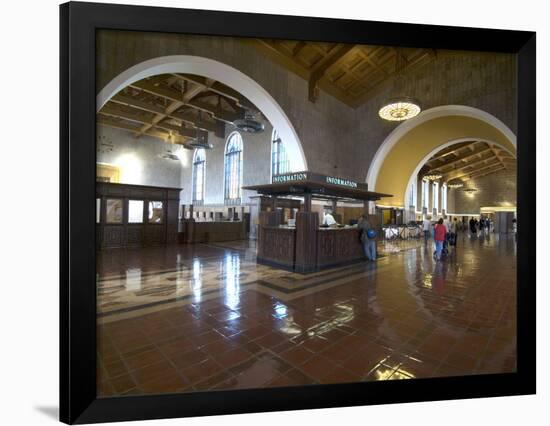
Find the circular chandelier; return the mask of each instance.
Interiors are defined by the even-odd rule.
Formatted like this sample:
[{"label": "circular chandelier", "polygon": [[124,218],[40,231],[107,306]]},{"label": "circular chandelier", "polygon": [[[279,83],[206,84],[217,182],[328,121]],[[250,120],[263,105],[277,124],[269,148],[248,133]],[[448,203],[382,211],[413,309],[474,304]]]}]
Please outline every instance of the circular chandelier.
[{"label": "circular chandelier", "polygon": [[477,189],[475,188],[470,188],[472,187],[468,188],[466,188],[462,190],[468,193],[473,193],[477,192]]},{"label": "circular chandelier", "polygon": [[442,175],[438,173],[434,172],[423,176],[423,179],[431,181],[435,181],[441,179]]},{"label": "circular chandelier", "polygon": [[390,121],[403,121],[417,116],[422,111],[417,101],[409,97],[402,97],[400,98],[394,98],[389,100],[379,111],[379,116],[383,119]]},{"label": "circular chandelier", "polygon": [[464,186],[463,182],[459,180],[454,180],[447,182],[447,187],[450,188],[459,188]]}]

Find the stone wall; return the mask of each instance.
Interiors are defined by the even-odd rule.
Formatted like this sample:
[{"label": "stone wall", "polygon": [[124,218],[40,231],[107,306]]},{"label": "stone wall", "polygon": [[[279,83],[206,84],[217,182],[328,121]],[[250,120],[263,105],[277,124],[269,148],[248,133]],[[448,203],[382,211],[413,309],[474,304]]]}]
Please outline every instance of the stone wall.
[{"label": "stone wall", "polygon": [[193,55],[205,57],[222,62],[239,70],[259,83],[276,101],[282,108],[290,119],[300,139],[310,170],[321,173],[349,177],[355,165],[348,163],[349,155],[345,151],[351,149],[355,143],[354,124],[354,110],[333,97],[323,93],[315,104],[308,101],[308,86],[305,80],[271,61],[249,44],[240,39],[228,37],[213,37],[170,34],[115,31],[102,30],[97,33],[97,89],[98,93],[107,83],[119,74],[134,65],[153,58],[169,55]]},{"label": "stone wall", "polygon": [[[449,53],[439,51],[437,59],[411,74],[407,74],[404,93],[419,100],[423,110],[442,105],[462,105],[474,107],[490,113],[502,121],[515,133],[517,128],[516,117],[516,62],[515,55],[507,54],[491,54],[479,52]],[[355,146],[353,152],[349,152],[348,164],[358,164],[353,170],[358,174],[351,177],[365,179],[369,166],[377,150],[386,137],[397,127],[398,123],[378,119],[378,111],[384,101],[392,96],[392,87],[385,90],[355,110]]]},{"label": "stone wall", "polygon": [[[113,78],[130,67],[145,60],[167,55],[184,54],[203,56],[225,63],[243,72],[259,83],[277,101],[291,121],[301,142],[310,170],[364,182],[371,161],[377,149],[397,124],[384,121],[378,117],[378,110],[383,101],[392,94],[390,87],[355,110],[322,91],[316,103],[308,102],[307,81],[273,62],[249,44],[240,39],[230,38],[101,30],[97,34],[97,88],[98,92]],[[516,127],[515,76],[515,55],[471,52],[438,52],[435,61],[407,75],[405,92],[421,101],[424,110],[439,105],[459,104],[476,107],[496,116],[514,131]],[[244,185],[269,182],[271,130],[259,136],[244,138]],[[226,142],[211,136],[215,149],[207,152],[207,178],[206,203],[223,203],[223,148]],[[190,184],[192,154],[188,152],[180,182],[184,186],[183,200],[188,203],[191,199]]]},{"label": "stone wall", "polygon": [[451,190],[449,195],[453,197],[454,206],[454,212],[458,213],[473,214],[478,214],[481,207],[515,207],[517,202],[517,176],[515,170],[504,170],[476,179],[471,180],[464,187],[472,187],[477,189],[477,192],[470,194],[463,191],[463,188]]},{"label": "stone wall", "polygon": [[[144,135],[137,139],[128,131],[102,126],[97,126],[98,149],[96,155],[96,162],[117,166],[120,170],[120,183],[141,185],[180,188],[182,171],[188,164],[185,158],[185,151],[181,146],[164,143],[159,139]],[[178,155],[180,160],[165,159],[161,157],[167,150],[171,150],[173,154]],[[101,143],[112,144],[112,151],[102,152]]]},{"label": "stone wall", "polygon": [[[255,134],[240,132],[243,142],[243,186],[269,183],[271,176],[271,154],[272,128],[268,123],[263,133]],[[226,142],[230,135],[235,129],[228,125],[226,129],[226,139],[216,137],[211,133],[208,141],[213,145],[213,149],[206,150],[205,189],[204,205],[224,205],[224,158]],[[183,168],[181,176],[181,187],[183,188],[181,200],[181,204],[190,204],[192,200],[192,166]],[[242,203],[249,203],[249,197],[256,194],[256,192],[243,190],[242,197]],[[184,150],[186,158],[185,164],[192,165],[194,151]]]}]

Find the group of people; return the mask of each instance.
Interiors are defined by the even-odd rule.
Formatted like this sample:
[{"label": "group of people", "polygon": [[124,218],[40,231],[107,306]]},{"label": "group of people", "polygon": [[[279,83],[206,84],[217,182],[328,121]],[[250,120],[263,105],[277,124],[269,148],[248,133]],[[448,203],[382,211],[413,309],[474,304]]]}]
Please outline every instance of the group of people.
[{"label": "group of people", "polygon": [[[458,230],[460,225],[456,217],[453,221],[448,220],[446,216],[445,218],[440,218],[436,223],[433,230],[435,246],[435,257],[439,262],[442,258],[442,254],[447,244],[456,247]],[[424,237],[426,244],[430,237],[432,229],[431,221],[425,215],[422,224],[422,228],[424,233]]]},{"label": "group of people", "polygon": [[479,220],[479,222],[476,218],[472,217],[469,221],[469,225],[470,233],[472,236],[476,235],[478,231],[481,232],[490,232],[492,223],[490,219],[485,217],[481,216]]}]

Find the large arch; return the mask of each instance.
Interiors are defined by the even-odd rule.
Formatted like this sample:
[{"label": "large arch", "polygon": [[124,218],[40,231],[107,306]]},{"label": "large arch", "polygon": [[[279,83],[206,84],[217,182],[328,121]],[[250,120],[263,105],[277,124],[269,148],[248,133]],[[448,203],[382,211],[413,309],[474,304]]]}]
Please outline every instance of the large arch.
[{"label": "large arch", "polygon": [[379,204],[404,208],[411,182],[427,159],[440,150],[453,144],[469,140],[485,141],[499,146],[516,156],[516,138],[512,131],[503,123],[495,117],[481,110],[471,107],[456,105],[447,105],[433,108],[425,111],[414,118],[403,123],[394,129],[381,145],[375,155],[367,174],[367,182],[371,190],[394,195],[393,197],[380,200]]},{"label": "large arch", "polygon": [[293,171],[308,170],[307,162],[298,136],[291,122],[281,107],[266,90],[251,78],[240,71],[224,63],[203,57],[187,55],[171,55],[156,58],[139,63],[124,71],[108,83],[97,96],[96,107],[97,112],[113,96],[129,84],[154,75],[169,73],[183,73],[200,75],[220,82],[236,90],[256,105],[277,130],[289,153],[290,166]]}]

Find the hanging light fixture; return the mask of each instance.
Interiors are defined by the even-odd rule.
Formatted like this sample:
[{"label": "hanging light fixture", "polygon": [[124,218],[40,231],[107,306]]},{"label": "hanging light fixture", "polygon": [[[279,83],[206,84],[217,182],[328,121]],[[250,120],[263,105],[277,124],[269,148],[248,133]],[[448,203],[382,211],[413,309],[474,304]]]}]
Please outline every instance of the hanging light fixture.
[{"label": "hanging light fixture", "polygon": [[463,189],[463,191],[468,193],[471,194],[472,194],[478,191],[476,190],[478,189],[470,187],[468,188]]},{"label": "hanging light fixture", "polygon": [[390,121],[403,121],[415,117],[421,112],[421,108],[418,102],[414,99],[403,94],[404,90],[405,77],[402,72],[404,60],[400,49],[396,49],[396,67],[393,91],[396,95],[388,100],[379,110],[379,115],[382,119]]},{"label": "hanging light fixture", "polygon": [[441,179],[442,175],[436,172],[434,172],[423,176],[423,179],[430,181],[435,181]]},{"label": "hanging light fixture", "polygon": [[448,182],[447,183],[447,187],[450,188],[459,188],[464,186],[462,185],[464,185],[462,181],[458,179],[454,179],[456,180],[452,180]]}]

